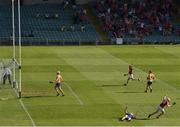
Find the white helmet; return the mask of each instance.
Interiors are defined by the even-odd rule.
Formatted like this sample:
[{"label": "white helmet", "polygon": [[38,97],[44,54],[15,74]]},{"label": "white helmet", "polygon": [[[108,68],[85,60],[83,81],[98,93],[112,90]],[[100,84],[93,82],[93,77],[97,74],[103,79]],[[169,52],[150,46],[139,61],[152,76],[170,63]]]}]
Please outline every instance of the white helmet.
[{"label": "white helmet", "polygon": [[171,99],[169,97],[165,96],[164,95],[164,99],[167,99],[165,100],[171,101]]},{"label": "white helmet", "polygon": [[170,101],[171,101],[171,99],[167,97],[167,100]]}]

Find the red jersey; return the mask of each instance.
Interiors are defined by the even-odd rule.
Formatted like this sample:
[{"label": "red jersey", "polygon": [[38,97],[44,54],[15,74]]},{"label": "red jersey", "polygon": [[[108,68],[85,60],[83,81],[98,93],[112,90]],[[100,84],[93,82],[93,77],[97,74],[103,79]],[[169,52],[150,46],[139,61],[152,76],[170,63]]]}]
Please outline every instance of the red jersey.
[{"label": "red jersey", "polygon": [[133,69],[131,65],[129,65],[129,69],[128,73],[130,74],[134,73],[133,72],[132,73]]},{"label": "red jersey", "polygon": [[160,107],[165,108],[163,107],[168,106],[169,102],[168,99],[163,99],[162,104],[161,102]]}]

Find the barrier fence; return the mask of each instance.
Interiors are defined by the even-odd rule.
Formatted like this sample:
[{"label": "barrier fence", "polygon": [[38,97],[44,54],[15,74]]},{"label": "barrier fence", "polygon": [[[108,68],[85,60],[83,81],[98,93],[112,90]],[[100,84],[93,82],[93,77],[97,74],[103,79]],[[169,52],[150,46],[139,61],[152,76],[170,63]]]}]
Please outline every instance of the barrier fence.
[{"label": "barrier fence", "polygon": [[[93,40],[85,39],[76,38],[72,39],[51,39],[47,38],[29,37],[22,37],[22,45],[26,46],[41,46],[39,45],[48,46],[53,46],[74,45],[108,45],[117,44],[117,38],[113,38],[107,42],[108,41],[104,41],[97,38],[91,39]],[[158,37],[154,37],[138,38],[123,38],[121,44],[171,44],[180,44],[180,36],[168,37],[164,37],[156,36]],[[0,37],[0,45],[12,45],[12,38],[10,37]],[[18,38],[16,38],[16,45],[18,45]]]}]

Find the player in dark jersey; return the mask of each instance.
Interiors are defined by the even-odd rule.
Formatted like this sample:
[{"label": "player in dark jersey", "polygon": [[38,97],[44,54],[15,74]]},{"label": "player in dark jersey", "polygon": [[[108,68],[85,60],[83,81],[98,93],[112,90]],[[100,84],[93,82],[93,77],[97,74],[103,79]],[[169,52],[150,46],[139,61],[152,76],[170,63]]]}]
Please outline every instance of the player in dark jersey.
[{"label": "player in dark jersey", "polygon": [[165,113],[165,107],[170,107],[176,103],[174,102],[171,106],[170,101],[171,99],[165,96],[162,101],[158,107],[156,111],[148,115],[148,119],[149,118],[153,115],[158,114],[156,113],[161,112],[156,118],[158,119],[159,117]]},{"label": "player in dark jersey", "polygon": [[[124,74],[124,76],[128,76],[127,82],[124,84],[126,86],[129,82],[131,80],[136,80],[134,77],[133,72],[133,67],[134,66],[130,65],[128,67],[128,74]],[[137,80],[139,81],[140,81],[139,77]]]},{"label": "player in dark jersey", "polygon": [[131,119],[136,119],[135,115],[133,113],[129,113],[127,110],[127,108],[126,106],[124,111],[125,115],[124,117],[122,117],[121,121],[128,120],[126,121],[131,121]]}]

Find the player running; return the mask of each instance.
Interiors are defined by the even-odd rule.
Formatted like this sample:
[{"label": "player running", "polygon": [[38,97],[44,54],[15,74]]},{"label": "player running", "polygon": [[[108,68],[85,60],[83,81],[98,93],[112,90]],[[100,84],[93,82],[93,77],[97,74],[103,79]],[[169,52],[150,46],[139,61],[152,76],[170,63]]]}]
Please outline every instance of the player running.
[{"label": "player running", "polygon": [[149,118],[153,115],[159,113],[157,112],[162,112],[155,118],[159,119],[158,118],[165,113],[165,109],[166,105],[168,107],[170,107],[176,104],[176,102],[173,102],[171,106],[170,103],[171,99],[166,96],[165,95],[162,101],[158,107],[158,109],[154,112],[153,113],[148,115],[148,119]]},{"label": "player running", "polygon": [[131,121],[131,119],[136,119],[135,115],[133,113],[129,113],[127,110],[127,108],[126,106],[124,111],[125,115],[124,117],[122,117],[121,121],[128,120],[126,121]]},{"label": "player running", "polygon": [[155,78],[155,76],[150,69],[147,76],[147,83],[145,92],[147,92],[150,88],[150,92],[152,92],[152,84]]},{"label": "player running", "polygon": [[[130,65],[128,67],[128,74],[124,74],[124,76],[128,76],[127,82],[124,84],[126,87],[129,82],[129,80],[136,80],[134,77],[133,72],[133,67],[134,66]],[[137,80],[139,81],[140,81],[139,77]]]},{"label": "player running", "polygon": [[64,93],[61,87],[63,80],[62,75],[61,77],[60,71],[57,71],[57,73],[56,78],[54,82],[50,81],[50,83],[56,84],[55,85],[54,87],[57,93],[57,96],[59,96],[61,91],[62,96],[64,96]]}]

